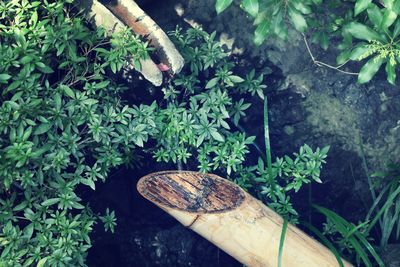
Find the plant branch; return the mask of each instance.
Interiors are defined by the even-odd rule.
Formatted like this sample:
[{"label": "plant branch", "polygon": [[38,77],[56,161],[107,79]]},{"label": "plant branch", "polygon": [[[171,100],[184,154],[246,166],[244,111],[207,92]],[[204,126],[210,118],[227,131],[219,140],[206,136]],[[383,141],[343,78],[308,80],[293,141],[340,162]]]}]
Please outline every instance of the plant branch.
[{"label": "plant branch", "polygon": [[333,66],[329,64],[322,62],[316,59],[311,50],[306,37],[305,34],[302,33],[303,39],[306,46],[308,52],[314,64],[320,67],[326,67],[337,71],[345,74],[352,75],[358,75],[359,73],[345,71],[341,69],[340,68],[344,66],[347,62],[346,60],[346,62],[342,64],[337,66]]}]

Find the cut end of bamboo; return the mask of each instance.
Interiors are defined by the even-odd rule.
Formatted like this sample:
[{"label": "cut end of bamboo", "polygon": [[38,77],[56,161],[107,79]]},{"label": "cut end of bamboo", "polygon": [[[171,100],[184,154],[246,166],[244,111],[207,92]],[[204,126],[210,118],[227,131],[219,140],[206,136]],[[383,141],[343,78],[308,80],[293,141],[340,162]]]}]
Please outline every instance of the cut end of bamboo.
[{"label": "cut end of bamboo", "polygon": [[193,213],[217,213],[224,212],[235,209],[243,203],[245,196],[242,191],[238,186],[231,182],[215,175],[188,171],[166,171],[164,172],[152,173],[140,179],[138,183],[137,188],[140,194],[147,199],[157,205],[169,209],[176,209],[182,211]]}]

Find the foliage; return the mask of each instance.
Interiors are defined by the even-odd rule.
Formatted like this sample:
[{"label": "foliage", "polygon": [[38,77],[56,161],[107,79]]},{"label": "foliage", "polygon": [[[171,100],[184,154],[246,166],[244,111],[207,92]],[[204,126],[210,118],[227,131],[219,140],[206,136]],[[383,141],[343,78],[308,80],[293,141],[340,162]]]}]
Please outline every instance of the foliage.
[{"label": "foliage", "polygon": [[137,67],[140,58],[146,57],[149,47],[126,29],[107,38],[103,29],[93,30],[74,7],[71,0],[37,1],[0,1],[0,86],[1,90],[0,123],[0,222],[1,266],[72,266],[85,265],[85,258],[91,243],[89,236],[96,221],[103,222],[105,230],[115,232],[116,214],[107,208],[104,215],[95,214],[79,195],[79,189],[86,187],[96,190],[96,182],[105,180],[111,171],[122,164],[130,164],[139,150],[153,156],[157,161],[172,162],[183,168],[197,168],[204,172],[220,172],[269,202],[271,207],[292,221],[297,219],[288,194],[298,191],[303,184],[313,181],[320,182],[320,170],[328,148],[314,150],[304,145],[294,159],[287,156],[277,159],[273,165],[268,162],[271,173],[265,170],[262,157],[256,166],[250,166],[245,157],[251,150],[250,145],[255,145],[255,138],[241,131],[241,120],[251,106],[248,100],[256,95],[264,98],[263,75],[256,75],[255,69],[241,77],[229,55],[215,39],[215,33],[209,34],[195,28],[184,33],[178,27],[173,35],[187,63],[187,69],[163,88],[164,99],[159,103],[128,105],[121,95],[127,89],[117,83],[113,73],[117,73],[130,58]]},{"label": "foliage", "polygon": [[388,171],[384,172],[376,172],[371,175],[375,180],[371,189],[374,192],[380,192],[377,196],[373,194],[373,202],[364,220],[356,225],[347,221],[334,212],[322,207],[316,206],[317,210],[326,216],[327,222],[324,226],[324,234],[330,237],[340,249],[340,253],[354,256],[359,266],[361,261],[365,266],[374,266],[370,259],[372,255],[375,263],[380,266],[384,266],[382,261],[373,248],[367,239],[373,240],[371,236],[373,233],[379,240],[379,251],[385,250],[390,238],[395,241],[399,241],[400,235],[400,200],[399,169],[398,164],[391,164]]},{"label": "foliage", "polygon": [[[0,194],[0,224],[1,266],[29,266],[33,265],[70,266],[84,265],[84,259],[91,244],[89,236],[97,217],[76,193],[79,185],[88,186],[94,190],[96,181],[104,181],[111,169],[124,163],[137,147],[141,147],[154,129],[151,123],[144,123],[143,115],[138,113],[139,107],[122,106],[119,95],[126,89],[114,82],[106,72],[116,72],[124,65],[128,54],[135,60],[147,56],[147,45],[126,30],[108,39],[102,29],[95,30],[89,29],[87,22],[73,12],[72,1],[24,1],[0,1],[0,175],[1,179]],[[105,216],[101,217],[106,229],[114,230],[115,222],[114,213],[107,210]],[[146,113],[152,110],[153,106],[147,106]]]},{"label": "foliage", "polygon": [[[320,182],[320,172],[322,165],[325,161],[329,147],[314,151],[307,145],[301,147],[299,153],[294,154],[294,159],[288,156],[276,159],[270,174],[262,156],[258,160],[258,164],[254,166],[249,165],[245,159],[250,150],[249,145],[254,145],[255,137],[247,137],[245,132],[235,131],[235,128],[244,130],[240,125],[240,118],[247,116],[245,111],[250,107],[250,103],[245,103],[243,99],[248,99],[256,94],[266,100],[264,94],[263,75],[257,76],[253,69],[247,74],[245,80],[236,74],[227,54],[215,40],[215,32],[210,35],[199,29],[189,29],[185,35],[178,27],[173,34],[178,46],[188,64],[188,69],[179,74],[164,91],[168,104],[161,117],[161,123],[158,127],[160,135],[156,138],[159,142],[155,157],[159,160],[188,163],[190,157],[197,157],[199,170],[204,172],[219,171],[226,172],[227,177],[233,180],[238,184],[260,196],[262,200],[279,213],[296,223],[297,213],[292,206],[290,199],[291,192],[298,192],[303,184],[307,184],[313,181]],[[268,128],[268,120],[264,123]],[[200,82],[199,76],[203,78]]]},{"label": "foliage", "polygon": [[[256,45],[261,45],[267,37],[272,36],[284,39],[288,39],[288,26],[289,24],[293,25],[295,29],[301,32],[305,32],[308,28],[307,20],[310,18],[313,12],[313,7],[321,4],[322,0],[245,0],[241,0],[241,8],[251,16],[256,26],[254,34],[254,41]],[[228,7],[233,1],[220,0],[216,0],[216,7],[217,13],[220,13]]]},{"label": "foliage", "polygon": [[358,76],[358,82],[363,83],[370,81],[383,64],[385,69],[387,75],[387,79],[391,84],[395,84],[396,76],[396,66],[399,61],[400,47],[398,46],[400,30],[400,19],[398,19],[398,12],[400,12],[400,1],[384,1],[383,6],[379,6],[371,1],[360,0],[356,2],[353,21],[346,25],[342,30],[343,42],[341,46],[344,50],[340,60],[351,60],[360,61],[365,59],[369,59],[362,67]]},{"label": "foliage", "polygon": [[[337,58],[337,63],[341,66],[350,61],[362,61],[363,65],[358,75],[358,82],[362,84],[369,82],[382,66],[385,66],[388,82],[394,85],[396,80],[396,71],[400,56],[399,36],[400,32],[400,0],[373,1],[369,0],[355,0],[353,6],[338,0],[328,0],[324,3],[320,0],[309,0],[305,1],[295,0],[241,0],[241,6],[253,19],[256,26],[254,34],[254,41],[256,45],[261,45],[267,37],[274,36],[284,39],[288,38],[288,21],[298,32],[305,33],[307,29],[312,36],[312,41],[320,44],[322,48],[327,49],[332,38],[341,35],[343,40],[339,47],[342,51]],[[218,14],[226,9],[233,1],[216,0],[216,7]]]},{"label": "foliage", "polygon": [[367,231],[369,232],[373,230],[375,226],[379,229],[378,231],[380,239],[379,245],[382,250],[387,246],[389,240],[393,235],[393,240],[400,241],[400,166],[397,164],[391,164],[388,171],[384,172],[377,172],[371,175],[376,180],[374,184],[374,191],[380,192],[373,203],[366,217],[365,221],[368,222],[368,226]]},{"label": "foliage", "polygon": [[352,255],[354,251],[358,267],[362,261],[363,265],[370,267],[374,266],[371,262],[369,258],[369,254],[373,257],[378,266],[383,267],[384,264],[379,256],[367,239],[368,235],[368,231],[366,226],[367,222],[356,225],[349,222],[334,212],[328,209],[315,205],[314,207],[321,213],[326,216],[327,222],[324,226],[324,234],[331,236],[338,245],[338,246],[343,254],[345,249]]}]

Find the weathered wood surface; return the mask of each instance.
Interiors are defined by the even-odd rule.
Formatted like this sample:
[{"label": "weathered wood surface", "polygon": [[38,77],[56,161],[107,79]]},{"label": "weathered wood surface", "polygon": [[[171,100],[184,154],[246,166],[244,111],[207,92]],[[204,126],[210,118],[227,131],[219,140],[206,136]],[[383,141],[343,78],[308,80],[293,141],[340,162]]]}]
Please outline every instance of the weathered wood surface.
[{"label": "weathered wood surface", "polygon": [[[119,20],[115,15],[102,4],[96,0],[92,0],[86,1],[82,0],[81,3],[82,7],[84,8],[89,19],[98,27],[102,27],[106,30],[109,35],[115,32],[123,30],[125,26],[123,22]],[[138,71],[143,75],[145,79],[149,81],[156,86],[162,85],[163,77],[162,73],[157,66],[150,58],[146,59],[140,59],[141,69],[135,69]],[[127,69],[129,71],[134,68],[134,63],[129,63]]]},{"label": "weathered wood surface", "polygon": [[171,70],[173,74],[180,72],[184,64],[183,58],[177,50],[174,45],[163,30],[132,0],[117,0],[113,1],[108,1],[105,6],[120,20],[133,29],[133,31],[141,35],[150,40],[152,45],[157,49],[157,53],[162,63],[168,66]]},{"label": "weathered wood surface", "polygon": [[[184,59],[166,34],[140,7],[132,0],[105,1],[105,6],[97,0],[90,0],[88,1],[80,0],[81,6],[85,9],[88,16],[93,21],[96,26],[105,28],[109,34],[123,29],[123,27],[128,26],[136,33],[149,40],[151,45],[156,48],[156,52],[161,62],[161,69],[153,62],[151,58],[140,60],[141,66],[141,70],[136,70],[143,74],[144,78],[148,80],[157,86],[161,86],[163,79],[163,72],[166,65],[168,70],[172,75],[180,72],[184,64]],[[129,63],[128,69],[134,69],[133,63]]]},{"label": "weathered wood surface", "polygon": [[[273,211],[231,182],[215,175],[186,171],[167,171],[150,174],[140,179],[137,186],[138,191],[146,198],[170,214],[183,224],[201,235],[247,266],[277,266],[280,236],[282,229],[283,219]],[[333,254],[325,247],[294,226],[289,225],[286,234],[282,261],[284,267],[335,267],[339,265]],[[349,263],[344,261],[345,266],[353,266]]]}]

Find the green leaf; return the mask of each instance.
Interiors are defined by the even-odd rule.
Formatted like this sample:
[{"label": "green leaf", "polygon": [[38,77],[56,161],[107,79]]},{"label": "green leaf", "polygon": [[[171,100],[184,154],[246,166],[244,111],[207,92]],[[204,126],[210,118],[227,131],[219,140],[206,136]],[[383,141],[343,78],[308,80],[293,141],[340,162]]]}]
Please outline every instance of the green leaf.
[{"label": "green leaf", "polygon": [[61,84],[60,83],[60,87],[64,92],[65,94],[73,99],[75,99],[75,94],[73,90],[68,86]]},{"label": "green leaf", "polygon": [[307,24],[305,19],[303,15],[299,12],[293,8],[289,8],[289,15],[290,19],[294,26],[297,31],[304,32],[307,28]]},{"label": "green leaf", "polygon": [[328,35],[324,32],[323,32],[320,37],[320,44],[321,48],[324,48],[322,49],[327,50],[329,46],[329,39]]},{"label": "green leaf", "polygon": [[0,74],[0,83],[4,83],[8,81],[12,76],[8,74],[4,73]]},{"label": "green leaf", "polygon": [[24,201],[22,202],[13,208],[13,211],[20,211],[24,209],[28,204],[26,201]]},{"label": "green leaf", "polygon": [[208,89],[212,88],[217,85],[217,84],[219,80],[219,79],[220,78],[216,77],[207,82],[206,87],[204,88]]},{"label": "green leaf", "polygon": [[218,131],[214,129],[215,130],[211,130],[210,133],[213,138],[217,141],[224,142],[225,139],[224,138]]},{"label": "green leaf", "polygon": [[239,76],[235,75],[231,75],[230,77],[229,75],[229,79],[234,83],[240,83],[244,81],[244,79]]},{"label": "green leaf", "polygon": [[390,27],[395,21],[398,15],[394,11],[387,9],[383,15],[382,24],[381,28],[382,27],[386,29]]},{"label": "green leaf", "polygon": [[381,25],[383,16],[379,7],[376,5],[372,3],[368,6],[367,12],[369,20],[373,23],[376,28],[379,28]]},{"label": "green leaf", "polygon": [[369,41],[374,40],[382,40],[382,37],[376,32],[370,28],[363,24],[356,22],[351,22],[346,26],[346,30],[354,37],[361,40],[365,40]]},{"label": "green leaf", "polygon": [[33,26],[35,26],[37,24],[38,18],[38,12],[35,10],[32,14],[30,21]]},{"label": "green leaf", "polygon": [[293,6],[300,12],[301,12],[301,13],[306,15],[311,14],[312,11],[311,8],[302,1],[292,1]]},{"label": "green leaf", "polygon": [[343,64],[349,60],[351,54],[351,50],[347,50],[343,51],[337,56],[336,61],[338,65],[342,65]]},{"label": "green leaf", "polygon": [[25,56],[20,59],[20,63],[25,64],[26,64],[30,63],[33,59],[33,57],[29,55]]},{"label": "green leaf", "polygon": [[43,267],[45,264],[47,260],[47,257],[44,258],[39,260],[36,267]]},{"label": "green leaf", "polygon": [[46,74],[49,74],[54,72],[51,68],[45,65],[44,63],[40,62],[36,62],[35,64],[38,69],[42,72]]},{"label": "green leaf", "polygon": [[53,124],[51,123],[43,123],[39,125],[34,132],[34,135],[38,135],[43,134],[50,130]]},{"label": "green leaf", "polygon": [[383,0],[385,8],[388,10],[392,10],[394,2],[396,1],[394,0]]},{"label": "green leaf", "polygon": [[44,206],[50,206],[55,204],[59,202],[60,200],[60,198],[52,198],[48,199],[42,202],[41,205]]},{"label": "green leaf", "polygon": [[255,31],[254,38],[254,42],[256,46],[259,46],[264,42],[268,35],[270,31],[270,26],[269,22],[265,20],[266,21],[264,21],[258,25]]},{"label": "green leaf", "polygon": [[81,183],[86,185],[90,187],[92,190],[95,190],[95,182],[94,184],[93,180],[89,179],[81,179]]},{"label": "green leaf", "polygon": [[251,16],[256,17],[258,13],[259,9],[259,5],[258,0],[243,0],[242,4],[245,11],[249,13]]},{"label": "green leaf", "polygon": [[384,59],[382,58],[375,57],[371,59],[362,67],[358,76],[358,81],[361,85],[362,84],[369,82],[372,78],[377,72],[381,66],[384,61]]},{"label": "green leaf", "polygon": [[393,65],[389,62],[391,61],[389,59],[386,63],[385,72],[386,70],[387,76],[387,80],[390,84],[395,85],[396,78],[396,74],[395,65]]},{"label": "green leaf", "polygon": [[373,0],[357,0],[356,5],[355,3],[354,14],[356,16],[362,12],[366,9],[367,9],[367,8],[372,1]]},{"label": "green leaf", "polygon": [[217,12],[217,14],[219,14],[224,11],[224,10],[230,6],[233,1],[234,0],[217,0],[215,6],[215,8]]},{"label": "green leaf", "polygon": [[34,228],[34,224],[32,223],[30,224],[24,228],[24,238],[28,239],[28,240],[32,237]]},{"label": "green leaf", "polygon": [[358,46],[352,50],[350,55],[350,59],[356,61],[362,60],[361,56],[362,56],[371,49],[365,44],[362,45]]},{"label": "green leaf", "polygon": [[276,15],[273,16],[271,24],[271,28],[274,34],[275,34],[280,38],[284,40],[288,39],[287,38],[288,32],[287,26],[284,20],[283,19],[284,14],[286,13],[284,9],[283,8],[279,8],[276,14]]}]

